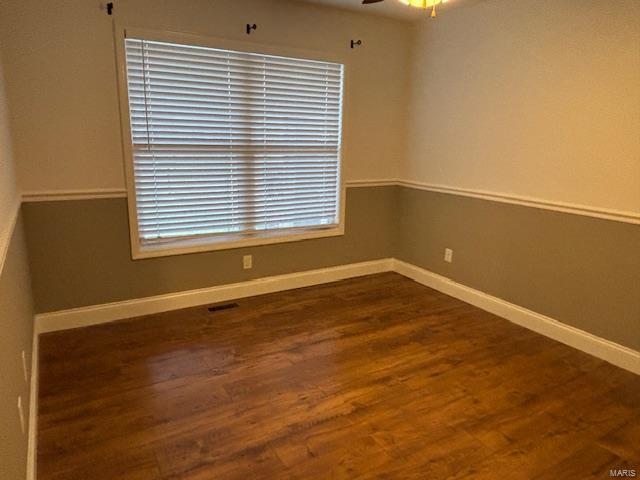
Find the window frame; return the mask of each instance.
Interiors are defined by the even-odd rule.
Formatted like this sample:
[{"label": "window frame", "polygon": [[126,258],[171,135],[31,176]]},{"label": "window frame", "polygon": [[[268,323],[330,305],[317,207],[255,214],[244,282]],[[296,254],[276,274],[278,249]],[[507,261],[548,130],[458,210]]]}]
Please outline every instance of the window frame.
[{"label": "window frame", "polygon": [[[116,25],[114,30],[115,38],[122,146],[127,197],[129,222],[131,252],[133,260],[194,253],[291,242],[345,235],[346,187],[344,177],[344,161],[345,155],[344,128],[347,111],[345,99],[348,88],[348,63],[346,57],[321,51],[313,51],[278,45],[260,44],[185,33],[120,26]],[[152,41],[166,42],[269,55],[281,56],[343,64],[343,75],[340,134],[341,138],[338,160],[339,187],[338,192],[338,225],[325,228],[303,227],[288,229],[224,235],[221,234],[196,238],[180,239],[144,245],[140,240],[138,225],[137,200],[135,187],[134,156],[131,130],[125,48],[125,40],[127,36]]]}]

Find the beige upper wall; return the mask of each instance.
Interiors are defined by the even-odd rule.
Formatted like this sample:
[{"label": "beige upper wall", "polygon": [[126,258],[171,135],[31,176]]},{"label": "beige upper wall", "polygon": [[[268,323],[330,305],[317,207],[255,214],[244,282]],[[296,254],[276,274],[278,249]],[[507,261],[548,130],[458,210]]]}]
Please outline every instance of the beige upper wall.
[{"label": "beige upper wall", "polygon": [[[459,8],[442,9],[436,21],[421,20],[414,24],[296,2],[269,0],[130,0],[116,4],[116,17],[119,23],[150,28],[180,30],[206,35],[348,54],[351,77],[345,122],[345,179],[400,178],[433,184],[486,191],[640,213],[640,1],[616,0],[603,7],[598,0],[468,0]],[[111,20],[95,1],[66,0],[56,9],[43,8],[39,0],[4,0],[0,23],[0,39],[3,43],[9,99],[12,105],[14,148],[22,187],[28,191],[118,188],[124,187]],[[243,29],[247,22],[258,23],[258,31],[248,38]],[[351,51],[347,44],[353,37],[364,40],[364,46]],[[410,45],[414,51],[413,60],[406,54]]]},{"label": "beige upper wall", "polygon": [[[31,371],[31,351],[33,332],[33,308],[25,239],[21,220],[17,217],[20,198],[16,183],[11,138],[9,125],[10,121],[5,89],[2,57],[0,59],[0,478],[10,480],[22,480],[26,476],[28,436],[22,430],[17,408],[17,398],[20,396],[24,411],[27,415],[25,427],[28,431],[29,393],[29,384],[24,377],[22,362],[22,352],[26,355],[28,373]],[[5,46],[0,42],[0,57]]]},{"label": "beige upper wall", "polygon": [[[19,200],[13,161],[12,145],[9,126],[9,115],[5,91],[2,60],[0,57],[0,273],[1,271],[5,253],[9,243],[14,219]],[[0,42],[0,50],[3,46]]]},{"label": "beige upper wall", "polygon": [[442,11],[436,21],[416,25],[416,40],[414,44],[410,132],[407,161],[401,168],[401,177],[425,183],[488,191],[632,212],[640,213],[640,0],[617,0],[610,2],[591,0],[470,0],[466,7]]},{"label": "beige upper wall", "polygon": [[[25,191],[124,188],[116,77],[111,19],[99,6],[103,1],[67,0],[45,9],[41,0],[4,0],[0,29],[0,40],[6,44],[7,84],[13,111],[14,142],[21,184]],[[395,177],[405,144],[406,105],[408,85],[408,47],[411,31],[409,24],[394,20],[283,0],[129,0],[116,3],[116,20],[123,25],[177,31],[343,54],[349,57],[349,87],[346,91],[344,173],[347,180]],[[257,23],[258,29],[249,38],[244,31],[246,23]],[[365,45],[353,50],[349,49],[350,39],[362,39]]]}]

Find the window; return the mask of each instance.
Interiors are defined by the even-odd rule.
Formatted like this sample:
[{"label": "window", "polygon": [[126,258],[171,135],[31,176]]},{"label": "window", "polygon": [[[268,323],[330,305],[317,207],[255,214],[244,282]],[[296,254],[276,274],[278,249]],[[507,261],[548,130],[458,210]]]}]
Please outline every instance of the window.
[{"label": "window", "polygon": [[342,194],[340,168],[343,64],[149,40],[127,36],[124,41],[130,141],[128,173],[130,210],[134,256],[139,257],[232,247],[339,234],[343,233],[341,212]]}]

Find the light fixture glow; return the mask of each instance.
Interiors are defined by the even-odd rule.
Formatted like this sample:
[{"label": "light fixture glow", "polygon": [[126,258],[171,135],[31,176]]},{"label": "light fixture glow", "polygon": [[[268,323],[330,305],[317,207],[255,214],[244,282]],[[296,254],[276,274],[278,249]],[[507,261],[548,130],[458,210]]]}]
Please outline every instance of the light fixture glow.
[{"label": "light fixture glow", "polygon": [[402,3],[409,6],[424,9],[431,9],[431,17],[434,18],[436,17],[436,5],[447,2],[447,0],[398,0]]},{"label": "light fixture glow", "polygon": [[409,6],[425,9],[434,7],[436,5],[440,4],[444,0],[398,0],[402,3]]}]

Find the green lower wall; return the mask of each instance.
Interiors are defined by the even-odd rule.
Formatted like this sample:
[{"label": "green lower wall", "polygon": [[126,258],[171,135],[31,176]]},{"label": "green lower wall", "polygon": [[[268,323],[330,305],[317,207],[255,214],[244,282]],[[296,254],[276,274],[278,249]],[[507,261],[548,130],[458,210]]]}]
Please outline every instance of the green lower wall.
[{"label": "green lower wall", "polygon": [[[398,193],[398,238],[395,257],[450,278],[461,283],[604,338],[640,351],[640,226],[571,214],[402,187]],[[444,251],[446,247],[454,249],[454,263],[444,263]]]},{"label": "green lower wall", "polygon": [[[250,279],[391,257],[394,229],[390,227],[394,219],[396,187],[373,187],[369,188],[348,188],[347,194],[345,235],[341,236],[262,246],[132,261],[130,248],[126,199],[106,199],[27,203],[23,204],[37,312],[47,312],[201,288],[243,281]],[[242,269],[242,255],[253,254],[253,270]]]},{"label": "green lower wall", "polygon": [[25,352],[29,374],[31,370],[33,328],[33,311],[27,255],[22,219],[18,218],[10,240],[4,264],[0,265],[0,434],[0,478],[8,480],[23,480],[26,476],[28,436],[22,432],[17,407],[17,397],[21,395],[25,421],[25,431],[28,431],[30,395],[29,385],[24,376],[21,352]]},{"label": "green lower wall", "polygon": [[[114,199],[29,203],[23,206],[37,312],[46,312],[231,283],[261,277],[384,258],[395,257],[450,278],[458,282],[634,349],[640,350],[640,226],[577,215],[402,187],[348,188],[345,236],[249,248],[131,261],[126,199]],[[248,252],[254,255],[254,269],[242,270],[242,256]],[[454,249],[454,262],[448,265],[443,259],[446,247]]]}]

